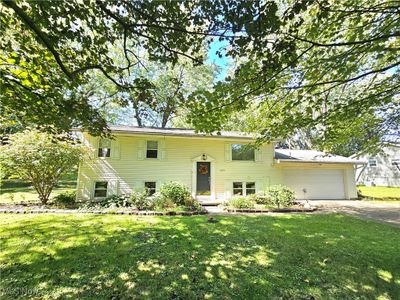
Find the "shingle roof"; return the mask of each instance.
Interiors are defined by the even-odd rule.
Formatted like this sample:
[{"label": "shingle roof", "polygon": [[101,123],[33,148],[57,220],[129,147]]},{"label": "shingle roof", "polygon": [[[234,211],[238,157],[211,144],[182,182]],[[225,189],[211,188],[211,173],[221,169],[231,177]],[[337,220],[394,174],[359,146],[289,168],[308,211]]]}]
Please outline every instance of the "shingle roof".
[{"label": "shingle roof", "polygon": [[168,128],[146,127],[129,126],[121,125],[113,125],[109,126],[112,132],[117,133],[143,134],[156,135],[176,136],[197,137],[231,138],[248,139],[253,139],[257,136],[253,135],[239,132],[231,131],[224,131],[218,132],[211,134],[199,133],[192,129],[174,128]]},{"label": "shingle roof", "polygon": [[280,149],[275,149],[275,158],[279,164],[279,162],[307,162],[330,163],[340,163],[359,164],[363,164],[367,162],[360,160],[354,159],[342,156],[336,155],[314,150],[302,150]]}]

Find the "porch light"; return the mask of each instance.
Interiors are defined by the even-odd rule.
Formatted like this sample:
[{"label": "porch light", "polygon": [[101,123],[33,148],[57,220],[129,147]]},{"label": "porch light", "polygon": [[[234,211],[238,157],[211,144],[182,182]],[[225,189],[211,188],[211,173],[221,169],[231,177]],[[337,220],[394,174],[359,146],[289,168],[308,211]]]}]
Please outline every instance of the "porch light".
[{"label": "porch light", "polygon": [[202,159],[203,161],[207,160],[207,155],[206,154],[202,154]]}]

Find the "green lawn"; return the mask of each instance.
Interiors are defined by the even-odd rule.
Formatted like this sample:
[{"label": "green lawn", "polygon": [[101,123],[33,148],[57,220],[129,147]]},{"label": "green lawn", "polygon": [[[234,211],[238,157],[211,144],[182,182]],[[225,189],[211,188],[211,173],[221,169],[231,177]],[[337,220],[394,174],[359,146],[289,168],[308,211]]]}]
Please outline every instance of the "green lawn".
[{"label": "green lawn", "polygon": [[0,215],[0,235],[1,241],[0,263],[2,299],[14,299],[19,296],[31,299],[137,299],[269,299],[273,298],[298,299],[400,299],[400,230],[394,227],[341,215],[330,214],[266,216],[230,216],[218,217],[219,223],[207,223],[207,216],[185,217],[148,217],[105,215],[5,215]]},{"label": "green lawn", "polygon": [[[6,180],[2,179],[4,180],[0,180],[0,203],[8,203],[26,201],[38,201],[39,203],[38,195],[34,189],[29,182],[24,181],[17,179],[12,179]],[[63,177],[56,188],[52,191],[51,198],[61,193],[67,191],[76,189],[76,174],[70,174]]]},{"label": "green lawn", "polygon": [[400,200],[400,187],[392,187],[372,186],[358,186],[357,188],[361,191],[362,195],[367,196],[365,197],[378,198],[385,199],[396,198]]}]

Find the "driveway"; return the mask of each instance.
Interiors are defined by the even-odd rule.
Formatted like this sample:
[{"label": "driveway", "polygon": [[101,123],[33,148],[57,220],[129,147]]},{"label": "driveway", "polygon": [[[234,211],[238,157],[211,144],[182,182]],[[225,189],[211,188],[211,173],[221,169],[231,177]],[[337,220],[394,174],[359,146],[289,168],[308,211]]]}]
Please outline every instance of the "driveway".
[{"label": "driveway", "polygon": [[386,223],[391,224],[395,226],[400,227],[400,201],[387,202],[369,201],[338,200],[314,200],[308,202],[313,206],[315,206],[323,210],[330,211],[346,213],[353,215]]}]

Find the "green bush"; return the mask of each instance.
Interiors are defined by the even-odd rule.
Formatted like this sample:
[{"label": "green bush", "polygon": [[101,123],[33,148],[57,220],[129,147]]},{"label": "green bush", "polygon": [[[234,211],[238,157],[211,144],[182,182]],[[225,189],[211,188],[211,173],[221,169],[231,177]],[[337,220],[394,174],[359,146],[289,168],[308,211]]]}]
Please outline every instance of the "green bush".
[{"label": "green bush", "polygon": [[294,191],[287,187],[288,186],[280,185],[276,185],[274,186],[270,186],[265,192],[265,198],[260,197],[260,199],[264,199],[262,204],[270,205],[274,206],[278,208],[283,207],[289,207],[293,205],[294,205],[295,195]]},{"label": "green bush", "polygon": [[235,196],[229,200],[228,205],[233,208],[242,209],[250,209],[255,208],[255,202],[251,197],[247,196],[248,197],[240,196]]},{"label": "green bush", "polygon": [[184,203],[185,208],[186,208],[193,211],[199,211],[203,210],[203,208],[201,204],[198,200],[194,199],[191,197],[190,197],[185,200],[185,205]]},{"label": "green bush", "polygon": [[159,193],[155,193],[152,198],[154,202],[156,209],[160,210],[171,209],[176,207],[176,205],[173,201],[172,199],[167,198],[163,196]]},{"label": "green bush", "polygon": [[131,200],[130,195],[124,194],[120,195],[112,195],[98,201],[97,204],[102,207],[107,208],[126,207],[132,207],[133,205],[132,201]]},{"label": "green bush", "polygon": [[160,190],[159,192],[161,196],[167,199],[172,201],[174,204],[179,205],[185,205],[185,200],[191,198],[191,194],[186,186],[178,182],[169,182],[162,185],[161,184]]},{"label": "green bush", "polygon": [[76,192],[74,191],[69,191],[61,193],[53,198],[53,201],[56,206],[68,207],[72,207],[75,206],[76,202]]},{"label": "green bush", "polygon": [[149,197],[148,198],[147,191],[141,192],[135,192],[135,191],[131,193],[130,198],[131,203],[139,210],[150,210],[154,209],[155,205],[155,201],[154,201],[153,197]]}]

